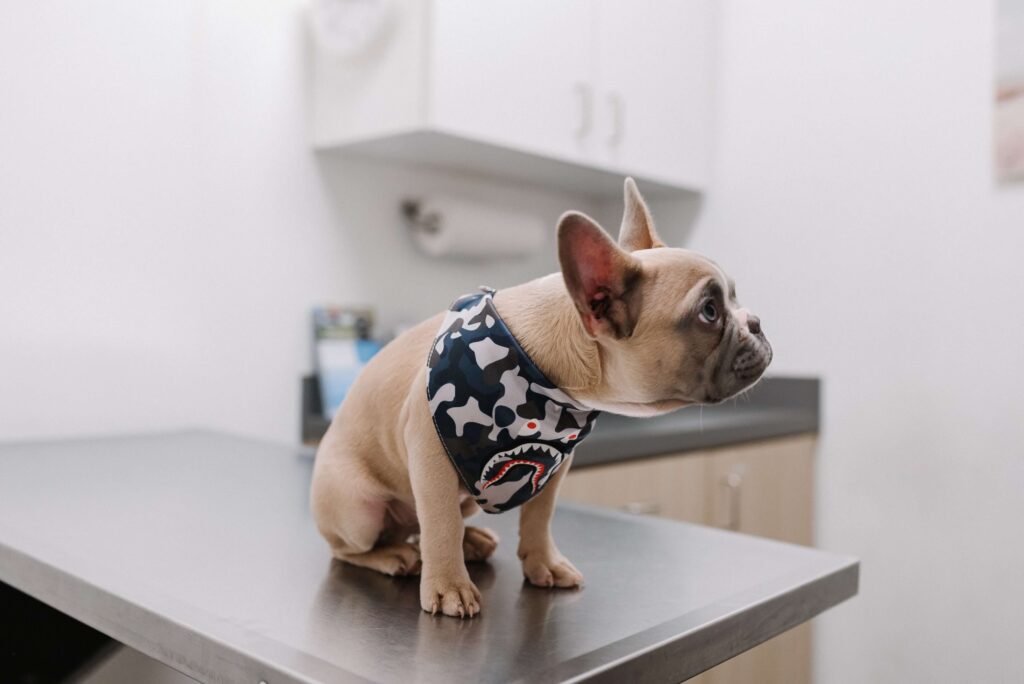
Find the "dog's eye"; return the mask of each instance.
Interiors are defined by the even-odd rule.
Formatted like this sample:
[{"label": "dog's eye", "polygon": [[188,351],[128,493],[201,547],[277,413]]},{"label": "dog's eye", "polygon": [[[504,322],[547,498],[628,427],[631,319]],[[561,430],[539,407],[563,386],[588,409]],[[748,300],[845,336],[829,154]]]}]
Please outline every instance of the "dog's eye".
[{"label": "dog's eye", "polygon": [[718,317],[718,310],[714,300],[708,299],[702,304],[700,312],[700,316],[705,322],[712,323],[716,321]]}]

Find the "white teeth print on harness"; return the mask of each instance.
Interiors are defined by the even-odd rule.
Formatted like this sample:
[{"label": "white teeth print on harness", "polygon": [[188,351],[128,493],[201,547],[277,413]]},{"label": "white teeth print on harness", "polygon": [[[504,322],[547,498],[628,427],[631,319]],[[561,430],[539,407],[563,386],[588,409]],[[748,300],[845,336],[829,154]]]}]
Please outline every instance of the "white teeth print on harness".
[{"label": "white teeth print on harness", "polygon": [[526,454],[532,451],[541,451],[558,460],[562,458],[562,453],[554,446],[536,442],[531,442],[500,453],[493,457],[492,461],[498,462],[507,460],[514,456]]}]

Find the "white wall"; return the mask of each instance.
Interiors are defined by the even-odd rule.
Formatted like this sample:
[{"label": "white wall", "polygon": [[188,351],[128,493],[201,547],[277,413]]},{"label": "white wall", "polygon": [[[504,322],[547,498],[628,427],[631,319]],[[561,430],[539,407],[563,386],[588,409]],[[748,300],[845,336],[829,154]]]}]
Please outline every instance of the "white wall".
[{"label": "white wall", "polygon": [[503,286],[555,269],[553,246],[529,261],[456,267],[418,256],[398,225],[398,203],[403,196],[450,188],[491,201],[534,207],[552,223],[565,207],[581,205],[581,198],[505,187],[482,180],[315,156],[304,142],[303,28],[299,0],[147,3],[111,0],[92,3],[2,3],[0,15],[0,441],[204,425],[283,441],[298,439],[299,377],[310,368],[309,310],[316,303],[333,302],[375,305],[386,326],[441,310],[456,295],[483,283]]},{"label": "white wall", "polygon": [[1024,405],[1020,385],[1024,377],[1024,186],[996,188],[991,181],[990,140],[993,18],[991,2],[732,0],[725,4],[717,171],[693,245],[717,258],[738,280],[741,300],[760,314],[776,352],[774,371],[824,375],[824,425],[818,482],[818,539],[822,546],[862,557],[861,595],[821,618],[816,650],[818,681],[829,684],[876,682],[1024,682]]},{"label": "white wall", "polygon": [[[826,379],[818,506],[820,544],[863,558],[862,595],[821,618],[816,662],[822,683],[1018,681],[1024,669],[1024,402],[1016,386],[1024,375],[1024,275],[1024,188],[992,188],[989,149],[992,16],[989,2],[731,0],[724,5],[718,171],[692,242],[734,272],[743,301],[761,314],[776,349],[775,372],[821,373]],[[500,202],[536,206],[551,219],[582,199],[424,172],[313,156],[303,143],[302,56],[298,0],[147,3],[4,3],[0,9],[0,440],[206,425],[288,442],[297,435],[298,376],[309,368],[308,309],[323,301],[376,304],[389,324],[437,310],[453,294],[482,282],[504,285],[554,268],[550,252],[526,263],[454,268],[418,257],[394,223],[397,200],[408,193],[455,187]],[[665,236],[683,234],[689,208],[658,215]]]}]

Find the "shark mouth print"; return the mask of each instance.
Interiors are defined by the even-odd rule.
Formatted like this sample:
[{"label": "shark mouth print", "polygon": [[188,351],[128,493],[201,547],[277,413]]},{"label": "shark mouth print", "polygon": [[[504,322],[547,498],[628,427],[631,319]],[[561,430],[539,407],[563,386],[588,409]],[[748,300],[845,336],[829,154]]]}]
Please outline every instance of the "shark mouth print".
[{"label": "shark mouth print", "polygon": [[483,491],[508,479],[515,469],[520,466],[530,468],[534,471],[529,480],[531,495],[536,494],[561,464],[563,454],[555,447],[538,442],[529,442],[512,449],[495,454],[483,468],[477,488]]}]

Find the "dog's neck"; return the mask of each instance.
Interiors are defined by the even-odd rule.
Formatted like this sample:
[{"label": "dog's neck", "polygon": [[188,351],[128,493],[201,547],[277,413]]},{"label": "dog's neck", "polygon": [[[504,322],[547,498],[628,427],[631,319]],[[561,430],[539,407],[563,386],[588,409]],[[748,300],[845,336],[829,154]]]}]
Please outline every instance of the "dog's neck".
[{"label": "dog's neck", "polygon": [[546,376],[562,390],[581,400],[597,388],[601,380],[601,357],[599,345],[587,335],[579,315],[566,289],[561,273],[556,273],[511,288],[500,290],[495,298],[495,307],[525,351]]}]

